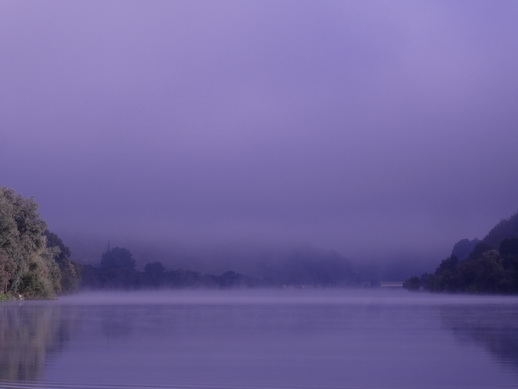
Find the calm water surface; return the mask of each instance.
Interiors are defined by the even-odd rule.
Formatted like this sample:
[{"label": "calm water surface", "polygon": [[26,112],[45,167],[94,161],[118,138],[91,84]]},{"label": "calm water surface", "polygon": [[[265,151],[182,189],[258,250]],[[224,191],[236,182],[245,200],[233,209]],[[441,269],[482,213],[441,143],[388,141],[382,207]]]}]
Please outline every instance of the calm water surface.
[{"label": "calm water surface", "polygon": [[321,388],[518,388],[518,297],[441,296],[409,293],[401,290],[264,290],[260,291],[229,291],[153,292],[118,294],[83,294],[64,298],[51,302],[13,302],[0,304],[0,388]]}]

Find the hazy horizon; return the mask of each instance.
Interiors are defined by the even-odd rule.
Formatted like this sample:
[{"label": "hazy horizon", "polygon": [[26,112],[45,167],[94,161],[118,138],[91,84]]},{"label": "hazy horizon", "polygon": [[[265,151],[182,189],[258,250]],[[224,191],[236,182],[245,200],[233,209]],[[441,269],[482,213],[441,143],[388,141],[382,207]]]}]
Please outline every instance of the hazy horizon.
[{"label": "hazy horizon", "polygon": [[78,253],[90,242],[96,252],[110,244],[130,248],[219,246],[245,244],[292,246],[306,245],[338,251],[355,263],[402,258],[437,262],[449,254],[454,243],[463,238],[483,238],[493,225],[517,211],[518,79],[518,3],[513,1],[359,1],[203,1],[22,2],[5,0],[0,5],[0,183],[25,196],[33,196],[50,228]]}]

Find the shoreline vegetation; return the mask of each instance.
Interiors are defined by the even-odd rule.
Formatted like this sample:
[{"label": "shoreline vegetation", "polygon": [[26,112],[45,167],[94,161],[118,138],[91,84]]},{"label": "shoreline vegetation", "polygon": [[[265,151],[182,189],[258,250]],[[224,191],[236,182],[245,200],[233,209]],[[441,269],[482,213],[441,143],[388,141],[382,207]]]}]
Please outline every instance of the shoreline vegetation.
[{"label": "shoreline vegetation", "polygon": [[70,260],[70,251],[58,236],[47,229],[46,222],[40,218],[37,210],[39,205],[31,198],[24,198],[11,189],[0,186],[0,300],[17,299],[51,299],[62,293],[71,293],[79,289],[80,281],[80,266]]},{"label": "shoreline vegetation", "polygon": [[[354,273],[350,262],[337,252],[305,248],[293,251],[281,258],[261,264],[262,269],[253,275],[243,274],[230,270],[218,275],[208,274],[186,269],[168,269],[159,261],[147,263],[142,270],[138,270],[131,252],[123,247],[108,248],[102,255],[100,262],[95,265],[80,264],[71,260],[71,251],[56,234],[48,230],[46,222],[39,217],[37,203],[31,198],[24,198],[11,189],[0,186],[0,301],[34,299],[53,299],[62,294],[74,293],[80,290],[125,290],[203,288],[221,289],[267,287],[282,288],[378,287],[382,285],[373,274],[368,281]],[[403,282],[403,287],[411,291],[483,294],[518,294],[518,212],[495,226],[482,241],[463,239],[456,244],[450,257],[442,261],[434,273],[411,277]]]},{"label": "shoreline vegetation", "polygon": [[1,293],[0,296],[0,301],[8,301],[19,300],[21,299],[20,296],[16,296],[11,294],[7,294]]},{"label": "shoreline vegetation", "polygon": [[422,291],[452,293],[518,295],[518,212],[507,219],[502,220],[492,228],[483,240],[476,239],[472,240],[464,239],[458,242],[454,247],[451,255],[440,263],[434,273],[425,273],[420,276],[414,276],[404,281],[403,287],[411,291]]}]

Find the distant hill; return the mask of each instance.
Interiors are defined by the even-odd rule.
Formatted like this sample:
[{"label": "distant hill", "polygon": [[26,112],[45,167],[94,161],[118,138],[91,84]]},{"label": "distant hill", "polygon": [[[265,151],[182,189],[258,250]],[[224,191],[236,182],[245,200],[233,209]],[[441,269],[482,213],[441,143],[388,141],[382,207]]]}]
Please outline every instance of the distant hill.
[{"label": "distant hill", "polygon": [[418,290],[422,289],[435,292],[470,293],[499,294],[518,294],[518,212],[507,219],[501,221],[493,227],[482,241],[463,239],[454,246],[451,256],[442,261],[433,274],[424,274],[420,277],[414,276],[404,281],[404,287],[410,290]]},{"label": "distant hill", "polygon": [[484,243],[491,246],[492,248],[497,249],[505,239],[514,238],[518,238],[518,212],[517,212],[507,219],[503,219],[496,225],[492,228],[482,241]]},{"label": "distant hill", "polygon": [[459,259],[464,259],[468,258],[470,254],[474,249],[481,241],[476,238],[472,240],[467,239],[463,239],[457,242],[454,246],[451,255],[456,257]]}]

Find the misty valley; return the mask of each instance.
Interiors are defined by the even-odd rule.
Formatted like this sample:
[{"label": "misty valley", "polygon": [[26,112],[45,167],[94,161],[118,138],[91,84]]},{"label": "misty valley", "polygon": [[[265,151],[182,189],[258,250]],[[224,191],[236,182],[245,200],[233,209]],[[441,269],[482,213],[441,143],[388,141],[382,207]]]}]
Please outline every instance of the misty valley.
[{"label": "misty valley", "polygon": [[386,286],[373,271],[362,269],[337,252],[309,247],[256,251],[257,258],[235,261],[230,257],[218,264],[226,269],[222,272],[204,272],[190,269],[196,258],[182,267],[168,268],[159,260],[138,265],[130,249],[109,246],[95,263],[82,263],[73,259],[72,253],[59,236],[49,230],[37,212],[38,204],[7,188],[0,188],[0,288],[0,347],[0,388],[103,388],[256,388],[512,388],[518,383],[518,213],[501,221],[481,240],[461,240],[434,271]]},{"label": "misty valley", "polygon": [[518,389],[518,0],[326,0],[197,0],[24,1],[0,0],[0,389]]},{"label": "misty valley", "polygon": [[[222,259],[210,253],[205,258],[190,254],[180,267],[169,269],[160,261],[140,260],[139,267],[130,250],[123,247],[108,247],[101,255],[98,263],[83,263],[72,259],[72,252],[59,236],[48,229],[47,224],[38,214],[38,204],[31,198],[25,198],[9,188],[0,187],[0,299],[47,299],[81,290],[122,290],[203,288],[218,289],[251,288],[325,288],[348,287],[379,287],[382,281],[376,268],[367,268],[351,261],[336,251],[315,248],[310,246],[279,248],[274,247],[249,250],[237,256],[228,249]],[[401,284],[408,290],[438,292],[486,294],[518,294],[518,212],[494,226],[482,240],[460,240],[453,248],[451,255],[440,263],[434,272],[408,278]],[[225,270],[218,274],[193,270],[191,266],[198,266],[205,267],[218,265]]]}]

